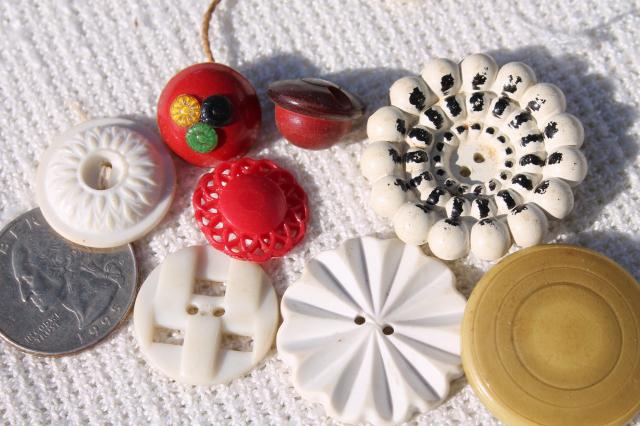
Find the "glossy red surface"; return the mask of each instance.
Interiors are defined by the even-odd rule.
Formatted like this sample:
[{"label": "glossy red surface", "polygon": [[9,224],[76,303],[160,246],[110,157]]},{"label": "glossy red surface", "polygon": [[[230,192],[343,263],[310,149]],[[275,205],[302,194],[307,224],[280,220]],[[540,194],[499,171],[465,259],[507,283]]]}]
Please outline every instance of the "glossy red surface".
[{"label": "glossy red surface", "polygon": [[344,120],[326,119],[298,113],[276,105],[275,110],[275,116],[276,124],[281,134],[291,143],[302,148],[314,150],[319,150],[328,148],[339,142],[351,129],[353,121],[349,119]]},{"label": "glossy red surface", "polygon": [[[255,90],[249,81],[238,72],[227,66],[216,63],[203,63],[190,66],[176,74],[166,85],[159,98],[157,110],[157,120],[161,135],[166,144],[179,156],[189,163],[203,167],[213,166],[221,161],[228,160],[245,154],[255,142],[258,136],[261,122],[261,109]],[[233,115],[230,123],[222,127],[217,127],[218,145],[213,151],[204,154],[194,151],[187,145],[185,137],[188,128],[177,125],[170,116],[170,107],[173,100],[182,93],[194,96],[201,102],[211,95],[224,95],[230,100],[233,107]]]},{"label": "glossy red surface", "polygon": [[260,262],[285,255],[304,238],[309,217],[308,207],[306,194],[290,173],[269,160],[254,160],[247,157],[234,161],[222,162],[212,171],[204,174],[198,182],[192,200],[196,220],[202,232],[213,247],[237,259]]},{"label": "glossy red surface", "polygon": [[268,232],[278,226],[283,220],[286,214],[287,204],[285,196],[281,188],[266,175],[241,175],[232,180],[220,191],[219,200],[220,213],[225,217],[234,228],[243,233],[263,233]]}]

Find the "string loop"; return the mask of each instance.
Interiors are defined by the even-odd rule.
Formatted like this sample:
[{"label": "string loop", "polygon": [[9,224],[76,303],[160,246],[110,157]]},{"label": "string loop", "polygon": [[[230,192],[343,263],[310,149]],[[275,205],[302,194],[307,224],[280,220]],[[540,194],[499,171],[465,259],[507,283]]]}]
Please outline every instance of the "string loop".
[{"label": "string loop", "polygon": [[201,42],[203,50],[208,62],[215,62],[212,52],[209,39],[209,32],[210,22],[213,14],[216,8],[221,1],[222,0],[212,0],[209,6],[205,12],[203,18],[201,28]]}]

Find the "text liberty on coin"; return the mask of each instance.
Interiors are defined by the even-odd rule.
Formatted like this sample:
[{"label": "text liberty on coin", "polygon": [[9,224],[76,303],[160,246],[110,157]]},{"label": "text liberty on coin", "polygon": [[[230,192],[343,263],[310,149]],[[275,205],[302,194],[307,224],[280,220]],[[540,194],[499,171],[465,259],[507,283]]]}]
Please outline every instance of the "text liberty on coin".
[{"label": "text liberty on coin", "polygon": [[106,251],[86,248],[75,245],[56,234],[45,221],[39,209],[35,209],[21,215],[6,226],[0,233],[0,335],[21,350],[40,355],[60,355],[76,352],[93,345],[113,331],[129,311],[135,296],[137,277],[136,263],[132,248],[128,245]]}]

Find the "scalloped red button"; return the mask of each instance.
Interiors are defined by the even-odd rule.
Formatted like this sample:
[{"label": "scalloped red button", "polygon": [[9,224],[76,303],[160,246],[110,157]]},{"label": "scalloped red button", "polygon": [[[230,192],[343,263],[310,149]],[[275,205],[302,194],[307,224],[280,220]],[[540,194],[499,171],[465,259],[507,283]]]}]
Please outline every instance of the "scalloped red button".
[{"label": "scalloped red button", "polygon": [[213,171],[205,174],[200,178],[192,199],[196,221],[210,244],[215,248],[235,258],[255,262],[263,262],[275,257],[282,257],[304,238],[309,217],[307,197],[304,191],[289,172],[268,160],[255,160],[248,158],[243,158],[236,161],[220,163]]}]

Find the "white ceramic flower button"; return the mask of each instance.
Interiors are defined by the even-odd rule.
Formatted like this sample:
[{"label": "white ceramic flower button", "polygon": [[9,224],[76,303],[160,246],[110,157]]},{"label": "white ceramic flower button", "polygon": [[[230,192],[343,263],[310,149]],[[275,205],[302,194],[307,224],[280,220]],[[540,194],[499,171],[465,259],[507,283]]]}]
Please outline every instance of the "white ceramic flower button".
[{"label": "white ceramic flower button", "polygon": [[459,331],[466,300],[456,289],[454,274],[440,261],[427,256],[418,247],[407,245],[396,239],[386,240],[365,237],[349,240],[336,250],[322,253],[308,263],[300,280],[286,290],[281,304],[283,323],[278,333],[277,344],[279,355],[293,369],[293,384],[303,396],[324,405],[329,414],[349,423],[368,422],[375,424],[391,424],[406,421],[417,412],[423,412],[440,403],[448,394],[451,380],[462,375]]},{"label": "white ceramic flower button", "polygon": [[137,297],[133,316],[135,332],[141,350],[150,364],[171,378],[184,383],[199,385],[208,385],[225,383],[246,373],[268,353],[273,342],[278,322],[278,303],[275,293],[266,274],[258,264],[236,260],[208,246],[197,246],[183,249],[168,256],[146,279]]},{"label": "white ceramic flower button", "polygon": [[46,220],[55,231],[72,242],[85,246],[101,248],[113,247],[129,243],[143,236],[159,223],[169,209],[175,189],[175,171],[172,159],[158,136],[127,119],[99,119],[84,123],[59,136],[44,154],[38,168],[36,193],[37,201]]},{"label": "white ceramic flower button", "polygon": [[584,137],[584,131],[578,119],[565,112],[566,102],[562,91],[552,84],[538,83],[534,71],[524,63],[512,62],[500,67],[487,55],[475,54],[467,57],[459,64],[446,59],[434,59],[426,64],[420,76],[401,78],[391,86],[389,94],[391,105],[380,108],[368,120],[367,131],[370,142],[364,149],[361,160],[361,172],[372,184],[370,206],[380,216],[390,219],[399,238],[408,244],[427,245],[436,256],[448,260],[464,257],[470,251],[480,259],[495,260],[507,253],[513,241],[521,248],[543,242],[547,228],[547,217],[560,221],[572,211],[574,202],[572,188],[584,180],[588,163],[580,150]]}]

